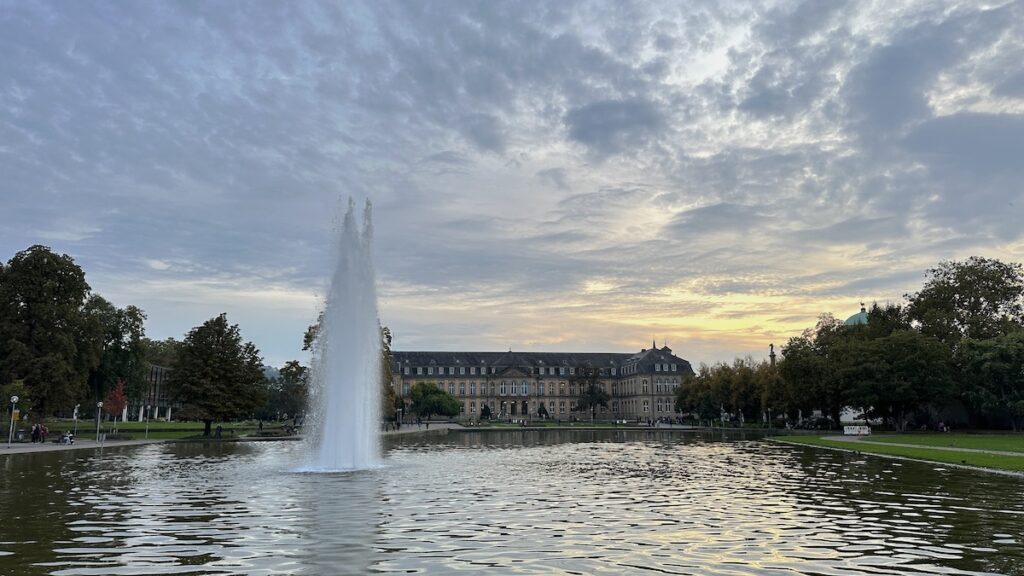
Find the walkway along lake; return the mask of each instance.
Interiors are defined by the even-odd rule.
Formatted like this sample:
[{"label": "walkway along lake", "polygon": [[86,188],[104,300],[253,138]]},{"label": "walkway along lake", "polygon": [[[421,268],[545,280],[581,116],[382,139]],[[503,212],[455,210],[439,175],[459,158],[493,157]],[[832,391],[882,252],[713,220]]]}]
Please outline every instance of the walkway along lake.
[{"label": "walkway along lake", "polygon": [[430,575],[487,569],[500,574],[957,574],[1024,574],[1024,479],[768,442],[755,435],[645,431],[509,431],[387,436],[383,468],[347,474],[303,474],[292,472],[302,463],[302,442],[156,444],[112,449],[24,454],[0,458],[0,574],[353,574],[421,571]]}]

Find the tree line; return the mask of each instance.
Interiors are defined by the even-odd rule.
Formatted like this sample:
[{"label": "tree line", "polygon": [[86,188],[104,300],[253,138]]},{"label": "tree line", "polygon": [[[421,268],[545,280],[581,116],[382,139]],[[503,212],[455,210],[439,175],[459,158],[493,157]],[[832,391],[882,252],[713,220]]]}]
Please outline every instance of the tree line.
[{"label": "tree line", "polygon": [[676,410],[704,419],[761,420],[771,414],[773,419],[793,420],[817,410],[836,425],[844,408],[852,408],[864,419],[881,419],[896,430],[942,422],[977,427],[1023,429],[1024,420],[1024,273],[1020,264],[973,256],[963,261],[945,261],[926,271],[926,280],[920,291],[906,295],[903,303],[870,306],[866,322],[847,325],[828,314],[822,315],[815,326],[790,339],[781,349],[782,359],[776,364],[748,359],[702,367],[677,390]]},{"label": "tree line", "polygon": [[254,344],[242,340],[238,325],[231,325],[223,313],[190,330],[182,339],[151,340],[145,336],[145,312],[134,305],[119,308],[92,291],[81,268],[66,254],[57,254],[46,246],[34,245],[0,264],[0,392],[6,410],[11,396],[19,396],[19,412],[41,418],[71,416],[75,406],[102,400],[107,413],[118,416],[127,403],[144,404],[148,399],[147,365],[152,364],[170,368],[171,401],[181,405],[178,418],[204,421],[207,435],[212,422],[253,416],[268,418],[285,413],[298,414],[305,408],[307,369],[297,361],[289,361],[274,378],[266,377],[261,354]]}]

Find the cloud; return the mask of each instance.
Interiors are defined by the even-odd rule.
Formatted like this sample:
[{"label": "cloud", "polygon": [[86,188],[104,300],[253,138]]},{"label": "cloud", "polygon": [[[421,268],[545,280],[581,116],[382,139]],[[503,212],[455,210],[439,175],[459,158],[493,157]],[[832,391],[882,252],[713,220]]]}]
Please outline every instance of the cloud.
[{"label": "cloud", "polygon": [[641,148],[665,129],[665,121],[661,113],[653,103],[640,100],[607,100],[588,104],[569,110],[565,117],[569,138],[584,145],[600,155],[616,154],[631,149]]},{"label": "cloud", "polygon": [[231,315],[272,358],[297,358],[301,342],[281,330],[301,332],[330,273],[338,207],[349,196],[374,200],[382,315],[403,345],[440,349],[517,346],[553,349],[630,349],[658,330],[694,361],[727,359],[798,332],[823,311],[843,313],[861,299],[896,300],[919,285],[922,271],[939,260],[980,254],[1022,261],[1020,164],[1015,157],[1022,135],[1023,4],[780,2],[508,3],[451,1],[252,4],[231,0],[219,3],[20,3],[0,16],[0,252],[10,255],[38,241],[75,256],[98,291],[147,309],[152,336],[177,336],[232,303]]}]

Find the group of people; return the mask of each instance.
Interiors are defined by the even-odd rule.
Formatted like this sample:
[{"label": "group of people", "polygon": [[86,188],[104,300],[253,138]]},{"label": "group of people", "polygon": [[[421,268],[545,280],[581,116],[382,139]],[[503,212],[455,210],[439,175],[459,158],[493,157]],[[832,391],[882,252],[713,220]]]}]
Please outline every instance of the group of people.
[{"label": "group of people", "polygon": [[[45,443],[49,434],[49,430],[46,424],[34,424],[31,430],[31,441],[34,443]],[[64,431],[59,440],[59,444],[74,444],[74,434],[69,431]]]},{"label": "group of people", "polygon": [[33,443],[45,443],[49,432],[48,427],[44,424],[33,424],[31,431],[31,439]]}]

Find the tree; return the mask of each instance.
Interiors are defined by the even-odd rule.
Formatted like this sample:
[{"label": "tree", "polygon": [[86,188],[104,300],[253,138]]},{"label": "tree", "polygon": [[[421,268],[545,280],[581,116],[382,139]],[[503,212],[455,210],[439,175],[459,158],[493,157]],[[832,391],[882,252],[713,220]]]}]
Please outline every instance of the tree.
[{"label": "tree", "polygon": [[888,336],[875,341],[881,361],[877,364],[888,369],[884,372],[885,385],[880,392],[876,409],[881,416],[889,418],[900,431],[905,431],[911,413],[922,409],[929,404],[944,401],[951,397],[953,390],[953,380],[951,376],[951,358],[949,348],[933,336],[929,336],[913,330],[897,330]]},{"label": "tree", "polygon": [[1024,316],[1024,268],[1019,264],[973,256],[964,261],[944,261],[927,272],[929,278],[920,292],[905,295],[909,302],[909,318],[917,323],[924,334],[934,336],[953,348],[963,337],[978,340],[996,337],[1020,327]]},{"label": "tree", "polygon": [[433,383],[420,382],[415,384],[410,391],[411,402],[411,409],[413,413],[422,418],[428,419],[432,414],[438,414],[451,418],[460,414],[462,405],[455,397],[440,389]]},{"label": "tree", "polygon": [[608,407],[610,396],[604,389],[599,380],[600,374],[598,369],[589,364],[581,364],[575,368],[574,380],[580,391],[580,396],[576,399],[577,410],[589,410],[591,415],[592,422],[598,406]]},{"label": "tree", "polygon": [[250,341],[243,344],[238,325],[228,325],[226,314],[222,314],[193,329],[184,338],[175,368],[171,375],[171,386],[177,400],[183,404],[180,414],[185,418],[193,418],[204,422],[204,435],[209,436],[212,422],[246,416],[264,401],[262,385],[264,378],[260,353]]},{"label": "tree", "polygon": [[491,409],[485,402],[482,406],[480,413],[480,418],[483,420],[490,420],[492,417]]},{"label": "tree", "polygon": [[1001,336],[983,340],[965,339],[957,353],[957,358],[968,386],[964,392],[968,399],[983,410],[998,412],[1009,417],[1014,432],[1024,429],[1024,330],[1018,330]]},{"label": "tree", "polygon": [[170,337],[163,340],[153,340],[143,337],[142,342],[143,356],[146,363],[172,369],[173,369],[177,361],[178,356],[182,343],[175,339]]},{"label": "tree", "polygon": [[48,415],[61,408],[68,409],[84,396],[87,375],[99,362],[96,333],[84,319],[82,309],[90,290],[83,271],[70,256],[57,254],[44,246],[36,245],[16,254],[0,271],[0,384],[7,384],[16,379],[23,380],[39,411]]},{"label": "tree", "polygon": [[117,417],[122,414],[124,409],[128,402],[128,399],[125,393],[125,384],[123,380],[118,380],[115,386],[110,389],[103,401],[103,411],[107,413],[115,422],[115,432],[116,426]]},{"label": "tree", "polygon": [[[545,419],[549,418],[549,414],[545,405],[543,401],[540,401],[537,412],[538,417]],[[489,408],[484,404],[484,408],[488,410],[488,419],[489,417]]]},{"label": "tree", "polygon": [[10,383],[0,387],[0,402],[3,408],[2,412],[7,413],[11,410],[10,398],[14,396],[18,397],[17,409],[23,414],[27,414],[32,412],[34,404],[29,391],[22,380],[15,380]]},{"label": "tree", "polygon": [[99,295],[91,295],[84,307],[84,313],[88,321],[93,322],[99,333],[99,362],[89,375],[89,383],[96,398],[100,398],[119,381],[125,384],[128,395],[139,398],[143,395],[145,387],[145,362],[144,323],[146,316],[142,310],[132,305],[122,309],[116,307]]},{"label": "tree", "polygon": [[392,383],[393,376],[391,362],[391,351],[392,335],[390,329],[385,326],[380,327],[381,341],[381,357],[380,361],[381,377],[381,404],[382,408],[381,413],[382,417],[386,419],[395,419],[396,415],[395,407],[397,398]]}]

